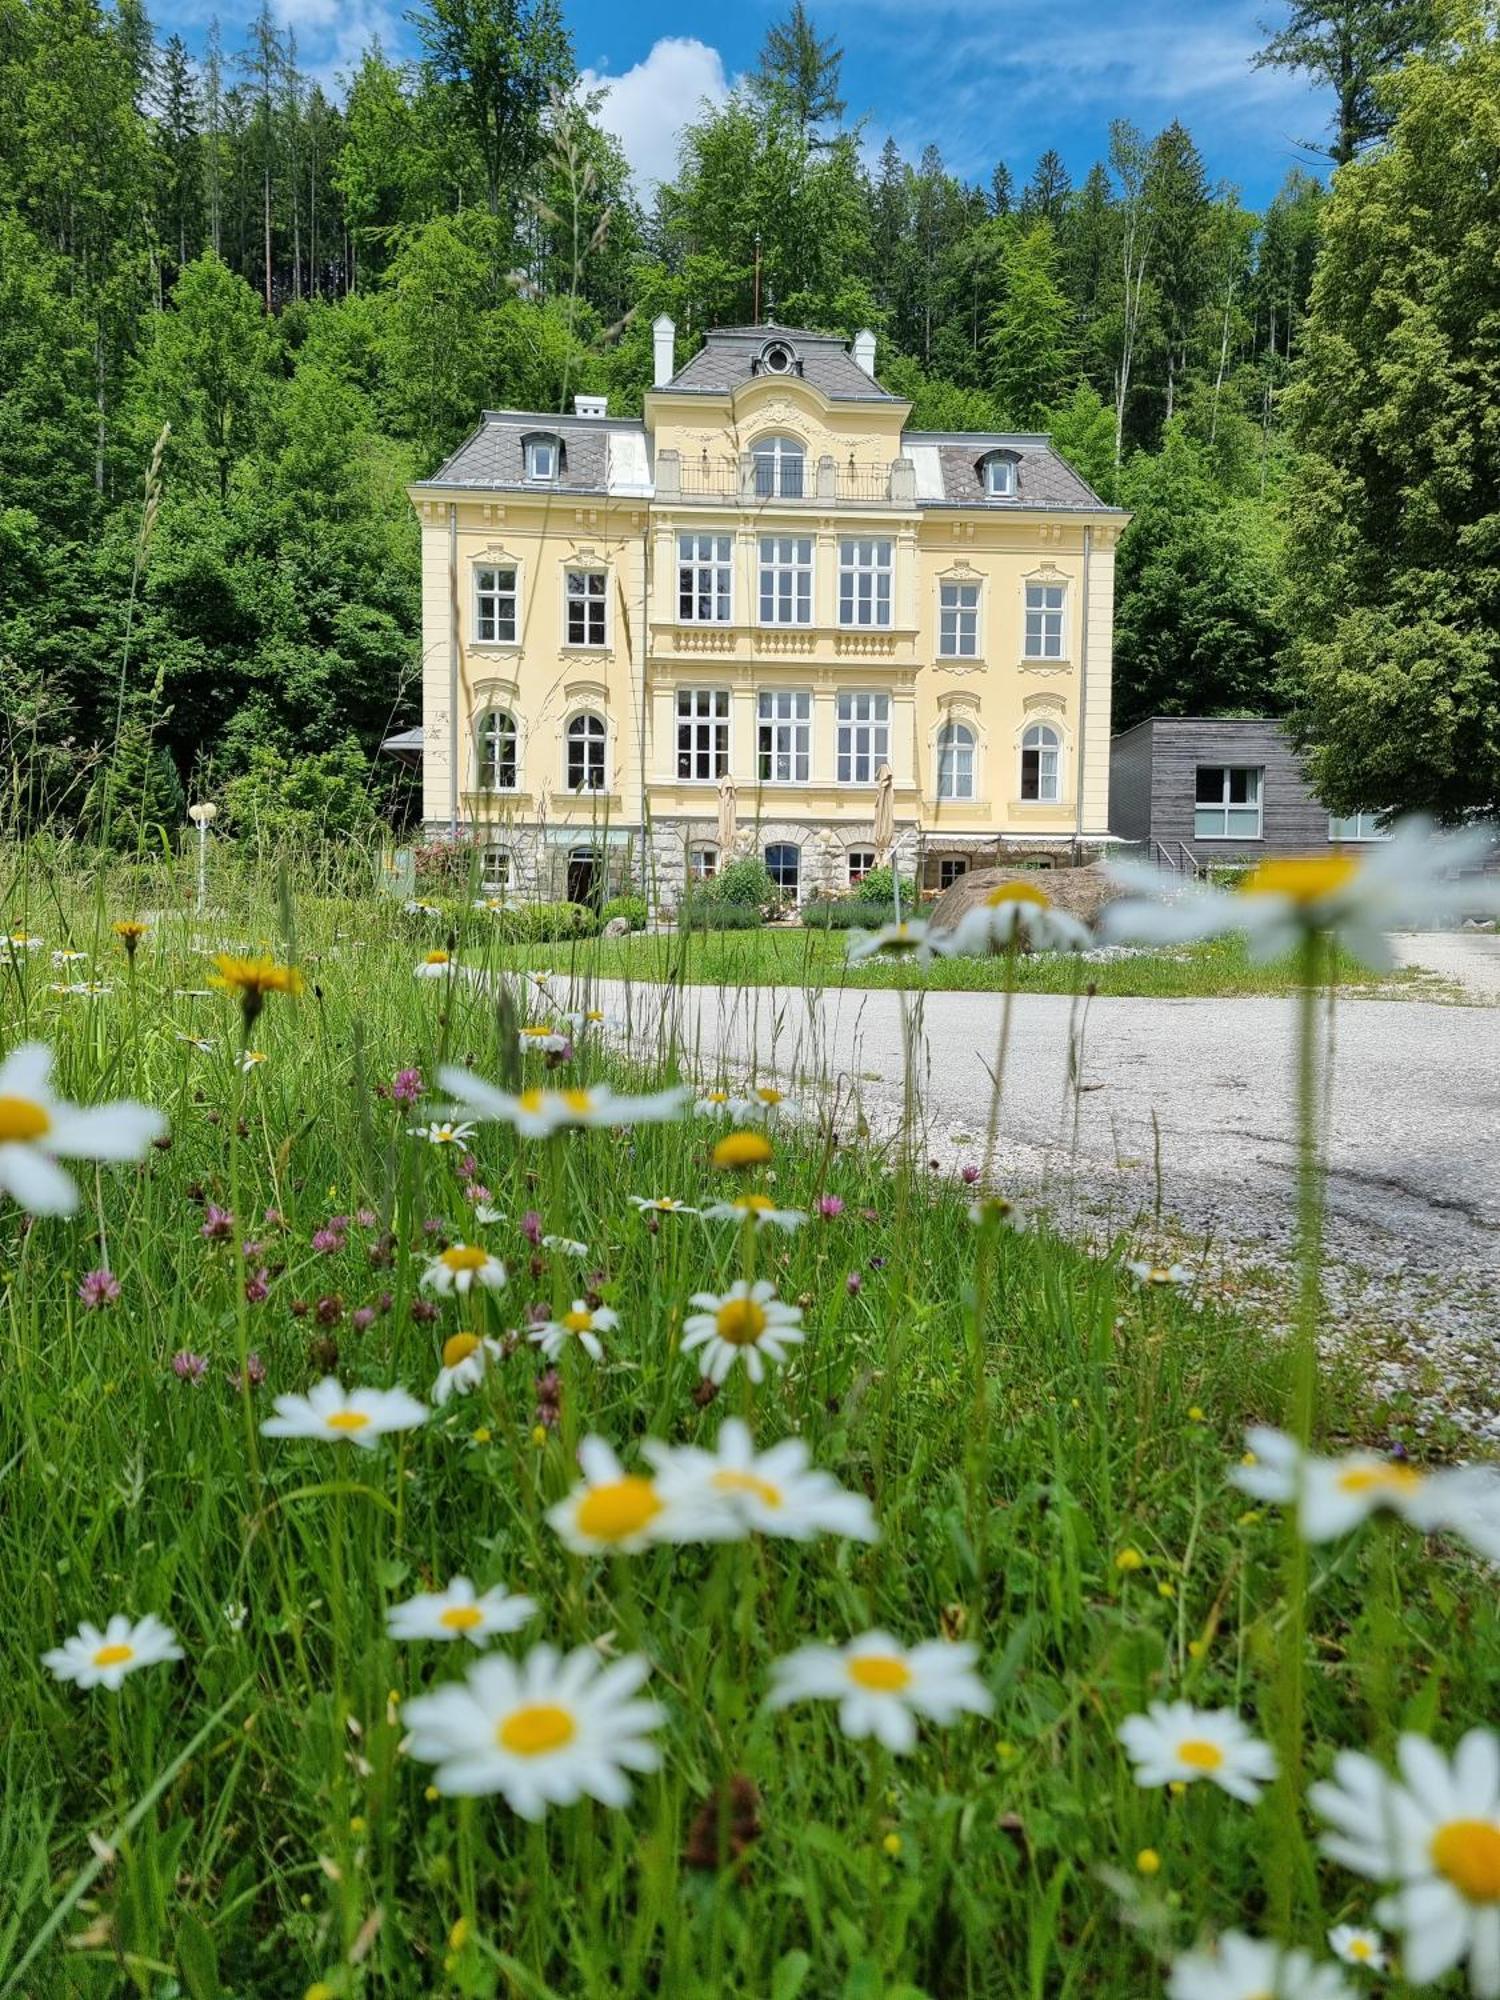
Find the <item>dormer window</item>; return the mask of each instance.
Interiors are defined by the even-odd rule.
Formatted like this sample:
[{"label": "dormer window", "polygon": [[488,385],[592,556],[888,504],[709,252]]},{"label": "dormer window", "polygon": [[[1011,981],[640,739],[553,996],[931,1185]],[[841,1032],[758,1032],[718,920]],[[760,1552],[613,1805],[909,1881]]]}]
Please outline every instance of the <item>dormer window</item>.
[{"label": "dormer window", "polygon": [[794,371],[796,358],[792,349],[785,342],[773,341],[762,350],[761,359],[762,368],[767,372],[775,374],[788,374]]},{"label": "dormer window", "polygon": [[549,433],[527,437],[524,441],[525,476],[528,483],[556,483],[560,472],[562,453],[560,440]]},{"label": "dormer window", "polygon": [[1011,498],[1017,495],[1017,459],[1010,453],[992,452],[981,461],[981,472],[986,496],[993,498]]}]

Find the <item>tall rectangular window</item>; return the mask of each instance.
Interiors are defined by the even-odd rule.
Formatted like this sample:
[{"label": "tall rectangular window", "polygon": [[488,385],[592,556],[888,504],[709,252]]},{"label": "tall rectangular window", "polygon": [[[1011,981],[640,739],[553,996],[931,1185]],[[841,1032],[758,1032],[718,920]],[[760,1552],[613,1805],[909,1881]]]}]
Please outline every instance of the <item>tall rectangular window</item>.
[{"label": "tall rectangular window", "polygon": [[1208,766],[1196,766],[1194,829],[1196,839],[1259,839],[1262,834],[1262,771],[1260,767]]},{"label": "tall rectangular window", "polygon": [[799,691],[765,690],[758,696],[758,776],[763,783],[807,783],[810,772],[811,694]]},{"label": "tall rectangular window", "polygon": [[978,651],[979,584],[954,581],[940,583],[939,655],[945,657],[977,657]]},{"label": "tall rectangular window", "polygon": [[677,692],[677,777],[686,780],[712,780],[725,776],[729,769],[730,696],[726,689],[681,689]]},{"label": "tall rectangular window", "polygon": [[1025,624],[1024,657],[1031,659],[1062,659],[1064,655],[1064,619],[1065,585],[1029,582],[1025,585]]},{"label": "tall rectangular window", "polygon": [[732,615],[732,538],[727,535],[684,533],[678,537],[678,617],[681,622],[729,623]]},{"label": "tall rectangular window", "polygon": [[840,542],[839,593],[839,624],[848,627],[889,627],[892,622],[893,543],[889,540],[873,538],[849,538]]},{"label": "tall rectangular window", "polygon": [[517,635],[517,573],[515,568],[483,566],[475,569],[476,638],[481,643],[515,643]]},{"label": "tall rectangular window", "polygon": [[889,699],[885,694],[863,693],[841,693],[837,698],[837,736],[836,777],[839,784],[873,784],[881,765],[889,762]]},{"label": "tall rectangular window", "polygon": [[566,644],[571,647],[604,647],[606,640],[607,574],[599,570],[568,569],[566,573]]},{"label": "tall rectangular window", "polygon": [[759,621],[767,625],[810,625],[812,618],[812,538],[797,536],[762,536],[760,540]]}]

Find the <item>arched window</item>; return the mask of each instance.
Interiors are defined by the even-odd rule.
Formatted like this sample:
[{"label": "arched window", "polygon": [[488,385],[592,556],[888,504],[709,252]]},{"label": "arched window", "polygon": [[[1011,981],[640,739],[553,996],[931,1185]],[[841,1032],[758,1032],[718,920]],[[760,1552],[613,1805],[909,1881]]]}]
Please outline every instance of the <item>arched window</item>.
[{"label": "arched window", "polygon": [[980,466],[985,492],[988,497],[1016,497],[1018,464],[1014,455],[1006,452],[991,452],[981,460]]},{"label": "arched window", "polygon": [[1035,723],[1026,728],[1022,737],[1021,760],[1021,797],[1022,801],[1057,802],[1060,798],[1061,736],[1051,724]]},{"label": "arched window", "polygon": [[568,723],[566,741],[566,779],[568,790],[605,790],[605,723],[595,714],[582,714],[575,717]]},{"label": "arched window", "polygon": [[517,732],[514,718],[506,711],[494,709],[483,712],[479,719],[475,731],[477,788],[482,791],[515,790],[517,783]]},{"label": "arched window", "polygon": [[754,445],[752,454],[755,478],[755,494],[757,498],[803,498],[805,455],[803,445],[795,438],[776,435],[761,439]]},{"label": "arched window", "polygon": [[973,732],[965,724],[950,722],[940,728],[937,739],[937,795],[940,800],[971,800],[974,796],[974,758],[975,740]]},{"label": "arched window", "polygon": [[765,853],[766,866],[778,894],[783,900],[797,901],[800,888],[800,846],[790,843],[774,843],[767,846]]}]

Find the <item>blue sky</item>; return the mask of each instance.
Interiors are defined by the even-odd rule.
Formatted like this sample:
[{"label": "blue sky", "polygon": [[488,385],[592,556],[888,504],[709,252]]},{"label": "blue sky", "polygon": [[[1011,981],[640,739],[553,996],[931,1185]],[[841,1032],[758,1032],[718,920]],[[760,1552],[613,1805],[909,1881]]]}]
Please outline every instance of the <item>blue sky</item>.
[{"label": "blue sky", "polygon": [[[1248,205],[1263,206],[1292,166],[1311,163],[1298,142],[1322,134],[1330,104],[1298,79],[1250,68],[1264,19],[1280,20],[1285,0],[1077,0],[1067,10],[1040,0],[812,0],[814,22],[845,47],[844,89],[852,115],[862,114],[872,154],[889,134],[913,157],[935,139],[953,171],[984,181],[999,158],[1021,183],[1044,146],[1057,145],[1076,180],[1105,149],[1109,120],[1124,115],[1151,133],[1180,116],[1203,151],[1211,178],[1234,183]],[[671,171],[677,131],[706,98],[718,98],[754,63],[766,26],[785,12],[785,0],[744,0],[718,10],[667,0],[563,0],[579,61],[590,81],[607,89],[605,115],[643,181]],[[400,0],[272,0],[281,19],[296,29],[302,62],[334,85],[374,34],[392,54],[409,53],[413,40]],[[208,17],[217,10],[227,46],[238,46],[250,13],[205,0],[154,0],[158,31],[180,30],[197,47]]]}]

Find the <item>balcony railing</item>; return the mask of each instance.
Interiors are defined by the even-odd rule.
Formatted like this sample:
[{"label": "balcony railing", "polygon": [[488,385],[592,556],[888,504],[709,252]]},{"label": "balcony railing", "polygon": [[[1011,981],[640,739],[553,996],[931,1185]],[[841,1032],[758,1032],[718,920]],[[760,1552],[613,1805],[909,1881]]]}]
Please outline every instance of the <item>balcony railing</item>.
[{"label": "balcony railing", "polygon": [[797,465],[760,463],[753,455],[686,457],[672,450],[661,450],[656,457],[656,497],[661,501],[681,500],[746,507],[806,504],[812,506],[912,506],[916,498],[912,462],[902,457],[889,462],[840,461],[829,455]]}]

